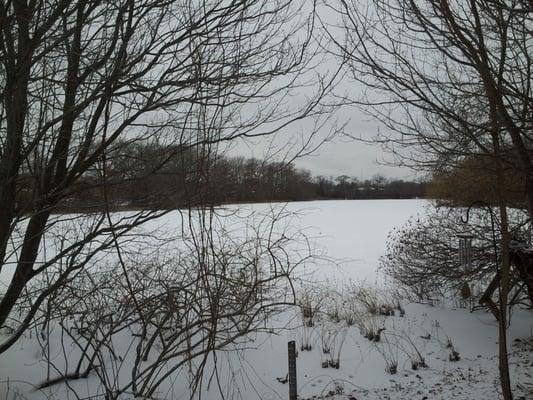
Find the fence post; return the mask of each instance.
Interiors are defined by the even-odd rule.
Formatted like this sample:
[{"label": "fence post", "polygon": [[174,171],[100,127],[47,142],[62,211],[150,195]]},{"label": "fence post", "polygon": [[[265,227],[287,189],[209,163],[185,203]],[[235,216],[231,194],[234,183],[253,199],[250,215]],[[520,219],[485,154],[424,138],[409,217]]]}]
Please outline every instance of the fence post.
[{"label": "fence post", "polygon": [[288,371],[289,393],[289,400],[297,400],[297,387],[296,364],[296,354],[295,341],[288,341]]}]

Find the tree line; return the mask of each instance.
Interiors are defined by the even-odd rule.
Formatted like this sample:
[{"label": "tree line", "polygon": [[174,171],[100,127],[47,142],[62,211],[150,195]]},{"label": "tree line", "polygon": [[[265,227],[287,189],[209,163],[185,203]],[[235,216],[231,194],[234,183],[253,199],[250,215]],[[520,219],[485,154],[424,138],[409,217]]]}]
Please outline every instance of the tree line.
[{"label": "tree line", "polygon": [[[396,199],[419,198],[425,196],[426,183],[387,178],[378,174],[368,179],[360,179],[346,175],[336,177],[314,176],[308,170],[295,167],[294,163],[217,155],[205,156],[183,146],[171,146],[155,143],[130,142],[120,144],[109,156],[105,169],[97,166],[80,178],[75,187],[59,206],[60,210],[99,209],[107,205],[113,208],[168,208],[230,203],[276,201],[300,201],[320,199]],[[22,174],[19,180],[19,205],[31,204],[37,182],[32,179],[30,174]]]}]

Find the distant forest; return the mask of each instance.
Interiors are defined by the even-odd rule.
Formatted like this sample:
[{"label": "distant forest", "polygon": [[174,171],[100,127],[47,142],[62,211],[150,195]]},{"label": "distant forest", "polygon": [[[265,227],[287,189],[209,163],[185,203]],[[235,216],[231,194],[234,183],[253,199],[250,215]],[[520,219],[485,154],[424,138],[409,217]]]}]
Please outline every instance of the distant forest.
[{"label": "distant forest", "polygon": [[[218,156],[203,154],[184,148],[156,144],[144,145],[134,143],[120,143],[112,153],[100,166],[79,178],[78,182],[70,192],[64,194],[59,208],[83,209],[100,208],[106,203],[115,208],[168,208],[192,206],[203,204],[216,204],[248,202],[285,201],[299,201],[319,199],[403,199],[425,197],[426,183],[388,179],[380,175],[363,180],[343,175],[336,177],[312,176],[308,170],[296,168],[293,163],[264,161],[253,158]],[[19,205],[31,204],[31,199],[39,189],[37,182],[32,181],[31,174],[21,176],[18,193]]]}]

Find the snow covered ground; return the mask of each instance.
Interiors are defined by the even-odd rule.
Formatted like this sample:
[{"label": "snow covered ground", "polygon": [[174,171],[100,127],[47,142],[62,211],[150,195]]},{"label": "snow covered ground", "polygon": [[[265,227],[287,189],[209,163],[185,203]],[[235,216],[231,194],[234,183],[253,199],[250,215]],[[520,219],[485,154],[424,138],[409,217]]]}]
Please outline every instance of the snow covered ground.
[{"label": "snow covered ground", "polygon": [[[497,351],[497,323],[490,314],[479,311],[473,313],[447,305],[403,304],[405,315],[396,309],[393,316],[373,316],[365,321],[385,329],[377,343],[362,337],[361,327],[343,320],[336,322],[328,314],[326,305],[317,313],[312,327],[304,327],[300,310],[288,310],[274,323],[280,328],[271,333],[259,333],[248,341],[217,354],[218,378],[209,381],[213,360],[209,361],[201,399],[228,399],[288,399],[288,385],[280,382],[287,374],[287,341],[295,340],[300,351],[297,358],[298,392],[302,399],[332,398],[345,399],[395,399],[490,400],[499,398]],[[311,267],[314,280],[327,288],[333,286],[340,290],[337,299],[343,300],[345,287],[366,286],[381,296],[393,296],[388,291],[385,278],[377,272],[378,258],[384,253],[387,234],[391,228],[402,224],[415,214],[423,215],[427,202],[420,200],[383,200],[379,201],[326,201],[287,204],[286,209],[294,214],[290,228],[303,231],[324,259]],[[34,336],[21,340],[0,358],[0,399],[75,398],[63,383],[40,391],[33,386],[42,381],[47,371],[42,359],[42,351]],[[511,373],[517,399],[530,398],[533,380],[533,314],[526,310],[515,310],[509,332],[511,352]],[[155,397],[172,399],[187,398],[190,383],[182,373],[159,390]],[[341,355],[339,368],[322,368],[329,356],[322,349],[325,338],[329,338]],[[93,378],[89,378],[69,383],[82,398],[90,397]],[[385,371],[387,363],[397,363],[397,374],[391,375]],[[427,367],[412,370],[412,362],[424,358]],[[167,228],[180,219],[171,215],[165,217]],[[271,207],[265,205],[246,205],[244,211]],[[459,354],[460,361],[449,361],[452,349]],[[311,351],[301,351],[300,346],[309,341]],[[65,357],[57,347],[57,357]]]}]

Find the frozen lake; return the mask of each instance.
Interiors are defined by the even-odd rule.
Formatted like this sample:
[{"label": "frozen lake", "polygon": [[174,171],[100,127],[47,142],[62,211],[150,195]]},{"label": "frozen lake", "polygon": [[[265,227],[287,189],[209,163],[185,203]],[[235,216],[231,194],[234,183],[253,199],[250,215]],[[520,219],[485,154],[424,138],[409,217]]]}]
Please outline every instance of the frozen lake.
[{"label": "frozen lake", "polygon": [[[401,226],[412,216],[423,215],[430,202],[425,200],[339,200],[302,202],[259,204],[227,205],[217,210],[219,223],[230,233],[239,236],[248,227],[261,220],[264,215],[281,212],[284,217],[281,226],[289,225],[288,229],[292,232],[300,231],[307,237],[314,251],[331,258],[336,264],[334,268],[331,262],[323,263],[323,268],[317,268],[318,279],[343,279],[347,278],[372,282],[379,280],[376,274],[379,257],[384,253],[388,233],[392,228]],[[182,228],[188,230],[187,212],[172,211],[156,220],[149,221],[136,231],[144,234],[148,232],[155,238],[176,237],[171,243],[167,243],[163,248],[171,252],[181,247]],[[70,221],[71,215],[61,216],[52,216],[54,220],[53,234],[67,235],[82,235],[86,222],[81,219]],[[151,253],[152,249],[128,235],[128,242],[125,246],[138,254]],[[50,234],[48,239],[44,241],[45,254],[48,259],[55,253],[54,247],[57,243]],[[6,285],[14,265],[4,267],[0,276],[0,282]],[[116,213],[115,217],[127,215],[127,213]]]},{"label": "frozen lake", "polygon": [[[219,375],[216,384],[204,384],[201,399],[287,399],[288,387],[276,379],[285,376],[287,368],[286,349],[288,340],[296,340],[298,348],[307,339],[313,347],[312,351],[301,351],[298,357],[298,390],[303,399],[324,395],[330,399],[379,399],[434,398],[450,400],[497,399],[497,324],[489,313],[405,303],[406,316],[369,317],[371,322],[386,329],[381,343],[372,343],[362,336],[360,326],[331,321],[325,313],[313,327],[303,327],[299,310],[286,311],[275,324],[287,328],[254,335],[251,340],[218,352]],[[387,237],[391,229],[403,225],[410,217],[423,216],[430,202],[423,200],[358,200],[354,201],[321,201],[268,204],[229,205],[219,209],[217,224],[224,229],[220,239],[242,236],[256,228],[265,215],[283,215],[281,227],[288,232],[302,232],[308,245],[318,257],[312,265],[302,265],[302,273],[312,275],[314,281],[342,286],[350,281],[379,288],[385,279],[377,271],[380,256],[385,253]],[[62,383],[41,391],[34,390],[33,385],[43,380],[47,369],[42,357],[42,347],[37,343],[35,334],[21,340],[0,358],[0,398],[17,398],[16,393],[28,399],[64,399],[73,398]],[[159,251],[169,258],[182,245],[196,222],[186,228],[184,213],[174,211],[144,226],[142,232],[152,232],[149,241],[156,241],[168,235],[175,239],[164,243]],[[156,392],[156,397],[163,399],[187,399],[190,383],[182,370]],[[324,340],[332,331],[339,337],[335,345],[342,346],[339,369],[324,369],[320,366],[328,356],[321,351]],[[518,310],[514,314],[510,334],[511,340],[528,336],[533,328],[533,319],[530,311]],[[517,351],[512,353],[513,382],[531,375],[532,353]],[[82,397],[95,395],[94,376],[69,383]],[[137,241],[134,234],[125,245],[126,256],[134,257],[151,251],[143,249],[143,241]],[[416,371],[410,369],[415,347],[426,360],[429,368]],[[385,362],[393,358],[398,362],[398,374],[391,376],[384,371]],[[449,363],[450,341],[461,356],[461,362]],[[57,348],[54,354],[59,364],[70,355]],[[343,396],[329,396],[330,391],[342,387]],[[206,374],[211,375],[213,359],[206,366]],[[127,380],[128,370],[126,362],[120,364]],[[114,351],[120,352],[122,343],[118,340]],[[131,336],[125,335],[123,339],[130,342]]]},{"label": "frozen lake", "polygon": [[378,260],[385,252],[387,236],[392,228],[401,226],[412,216],[423,215],[430,202],[426,200],[354,200],[350,201],[317,201],[305,203],[296,202],[287,204],[288,210],[299,211],[300,217],[298,222],[301,228],[315,239],[316,246],[323,249],[330,256],[340,261],[338,269],[328,269],[320,271],[320,276],[325,278],[338,279],[348,278],[356,280],[364,280],[374,283],[378,278],[377,274]]}]

